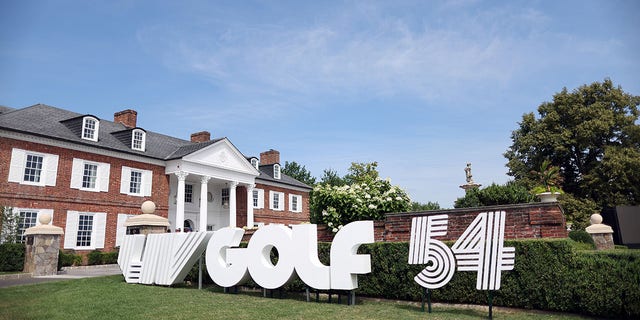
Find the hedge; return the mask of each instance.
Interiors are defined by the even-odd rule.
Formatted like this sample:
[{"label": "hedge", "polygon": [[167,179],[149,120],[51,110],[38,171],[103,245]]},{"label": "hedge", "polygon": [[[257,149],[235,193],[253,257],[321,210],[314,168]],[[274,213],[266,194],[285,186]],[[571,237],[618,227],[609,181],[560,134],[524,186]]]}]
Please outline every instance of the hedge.
[{"label": "hedge", "polygon": [[25,246],[23,243],[4,243],[0,245],[0,271],[5,272],[22,271],[24,268]]},{"label": "hedge", "polygon": [[[512,246],[516,248],[516,262],[513,270],[502,272],[502,288],[494,293],[493,305],[501,306],[569,312],[605,317],[640,317],[640,252],[631,250],[620,250],[603,252],[575,250],[573,241],[568,239],[560,240],[531,240],[505,241],[505,246]],[[422,288],[413,281],[413,277],[426,266],[408,265],[408,243],[404,243],[377,243],[365,246],[359,252],[370,253],[372,257],[372,273],[359,276],[358,295],[396,299],[421,300]],[[444,287],[431,291],[433,301],[478,304],[487,304],[487,292],[475,290],[476,272],[456,272],[452,280]]]},{"label": "hedge", "polygon": [[[504,245],[516,247],[516,259],[514,270],[502,272],[502,284],[500,290],[493,292],[493,305],[500,306],[577,313],[602,317],[625,318],[640,318],[640,250],[613,250],[609,251],[577,250],[584,247],[569,239],[542,240],[507,240]],[[359,287],[356,292],[359,296],[418,301],[422,299],[422,288],[412,279],[426,266],[408,264],[409,243],[405,242],[381,242],[361,246],[358,253],[371,255],[372,273],[358,276]],[[441,288],[432,290],[432,302],[443,302],[487,305],[487,291],[476,290],[476,272],[456,272],[450,282]],[[318,243],[318,257],[325,265],[329,265],[330,243]],[[297,279],[283,288],[287,291],[302,291],[305,285]],[[198,282],[198,264],[196,263],[186,280]],[[212,284],[203,262],[203,282]],[[245,286],[258,287],[250,281]],[[242,243],[240,247],[246,247],[246,243]]]}]

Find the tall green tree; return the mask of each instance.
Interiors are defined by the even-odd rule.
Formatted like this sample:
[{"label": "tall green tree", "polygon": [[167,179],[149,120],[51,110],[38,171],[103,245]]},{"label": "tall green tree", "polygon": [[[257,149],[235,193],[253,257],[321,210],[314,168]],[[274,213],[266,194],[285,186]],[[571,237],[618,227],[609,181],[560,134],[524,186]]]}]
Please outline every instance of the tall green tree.
[{"label": "tall green tree", "polygon": [[412,202],[411,205],[410,211],[413,212],[417,212],[433,210],[440,210],[441,208],[438,202],[432,202],[430,201],[426,203],[414,202]]},{"label": "tall green tree", "polygon": [[511,134],[512,144],[504,155],[508,160],[509,175],[531,188],[535,183],[530,171],[540,168],[544,160],[548,159],[553,166],[559,167],[563,182],[562,189],[578,198],[591,199],[601,206],[611,206],[625,204],[640,204],[640,126],[638,125],[640,97],[626,93],[609,79],[582,86],[570,92],[565,87],[561,92],[554,94],[552,102],[544,102],[538,108],[538,117],[532,113],[525,114],[517,129]]},{"label": "tall green tree", "polygon": [[285,161],[285,164],[281,172],[293,178],[310,186],[314,186],[316,182],[316,178],[312,176],[310,171],[305,168],[307,166],[301,165],[294,161],[291,162]]},{"label": "tall green tree", "polygon": [[347,174],[344,178],[347,184],[364,183],[371,183],[379,179],[379,172],[377,171],[377,167],[378,163],[374,161],[369,163],[363,162],[352,162]]},{"label": "tall green tree", "polygon": [[320,184],[326,185],[337,186],[342,186],[346,184],[346,181],[338,174],[336,170],[330,169],[326,169],[323,171],[323,175],[320,180]]}]

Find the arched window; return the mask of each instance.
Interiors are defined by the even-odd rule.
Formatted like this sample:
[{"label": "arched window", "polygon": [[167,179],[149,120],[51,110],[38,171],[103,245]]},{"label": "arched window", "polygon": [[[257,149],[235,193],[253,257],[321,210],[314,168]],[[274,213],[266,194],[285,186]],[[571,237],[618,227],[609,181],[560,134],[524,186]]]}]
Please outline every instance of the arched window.
[{"label": "arched window", "polygon": [[131,145],[132,149],[140,151],[145,151],[146,136],[146,132],[144,130],[138,129],[134,129],[132,132],[132,140]]},{"label": "arched window", "polygon": [[274,169],[273,175],[275,179],[280,179],[281,177],[281,169],[279,164],[274,164],[273,171]]},{"label": "arched window", "polygon": [[82,134],[82,139],[90,140],[93,141],[97,141],[98,139],[99,125],[99,120],[96,118],[89,116],[87,116],[83,118]]}]

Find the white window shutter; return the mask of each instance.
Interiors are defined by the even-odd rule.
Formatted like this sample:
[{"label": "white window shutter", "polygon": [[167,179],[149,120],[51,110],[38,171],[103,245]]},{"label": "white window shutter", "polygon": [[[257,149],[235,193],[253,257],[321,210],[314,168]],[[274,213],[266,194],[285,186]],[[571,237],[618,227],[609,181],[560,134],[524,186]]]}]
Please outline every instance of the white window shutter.
[{"label": "white window shutter", "polygon": [[48,154],[44,157],[44,163],[45,181],[44,185],[51,186],[55,186],[57,177],[58,155]]},{"label": "white window shutter", "polygon": [[131,175],[131,169],[127,167],[123,166],[122,168],[121,179],[120,193],[127,194],[129,194],[130,183]]},{"label": "white window shutter", "polygon": [[147,170],[143,170],[142,173],[142,188],[141,192],[143,196],[151,196],[152,184],[152,171]]},{"label": "white window shutter", "polygon": [[274,191],[270,191],[269,194],[269,209],[273,210],[277,209],[273,207],[274,200]]},{"label": "white window shutter", "polygon": [[13,182],[22,183],[24,176],[24,169],[26,153],[24,150],[13,148],[11,158],[8,179],[9,182]]},{"label": "white window shutter", "polygon": [[289,199],[289,211],[293,212],[294,211],[293,208],[293,202],[292,200],[294,196],[295,195],[289,194],[288,201]]},{"label": "white window shutter", "polygon": [[52,225],[53,219],[53,209],[40,209],[37,214],[36,220],[36,224],[35,225],[37,226],[41,224],[40,221],[40,216],[44,214],[50,214],[48,215],[52,218],[51,219],[48,225]]},{"label": "white window shutter", "polygon": [[109,185],[110,165],[109,163],[100,163],[98,166],[97,178],[98,182],[98,187],[99,191],[108,192]]},{"label": "white window shutter", "polygon": [[78,223],[79,215],[77,211],[67,211],[66,229],[64,236],[64,249],[74,249],[76,246],[77,235],[78,227]]},{"label": "white window shutter", "polygon": [[107,213],[95,213],[93,217],[93,229],[91,242],[93,248],[98,249],[104,248],[105,241],[106,219]]},{"label": "white window shutter", "polygon": [[74,158],[72,163],[72,167],[71,178],[70,188],[76,189],[80,189],[82,185],[82,179],[84,171],[84,162],[82,159]]},{"label": "white window shutter", "polygon": [[262,189],[258,189],[258,208],[264,208],[264,190]]},{"label": "white window shutter", "polygon": [[126,233],[126,228],[125,223],[129,217],[133,216],[134,215],[122,214],[118,214],[117,222],[116,235],[116,240],[115,245],[116,247],[120,246]]}]

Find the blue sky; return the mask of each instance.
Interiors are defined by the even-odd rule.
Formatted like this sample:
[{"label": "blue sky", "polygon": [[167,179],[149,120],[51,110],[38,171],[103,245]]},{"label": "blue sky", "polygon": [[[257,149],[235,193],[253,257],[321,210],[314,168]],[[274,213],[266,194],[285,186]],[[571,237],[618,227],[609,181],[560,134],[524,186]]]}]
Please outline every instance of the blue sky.
[{"label": "blue sky", "polygon": [[16,108],[42,103],[111,120],[114,112],[130,108],[137,110],[139,127],[187,139],[191,133],[207,129],[215,137],[227,136],[245,155],[255,155],[272,148],[281,151],[281,161],[297,161],[319,178],[328,167],[344,175],[351,162],[378,162],[381,176],[404,188],[416,202],[436,201],[446,208],[464,193],[458,186],[465,183],[464,164],[472,162],[474,180],[484,185],[509,181],[503,155],[511,143],[510,136],[524,113],[531,112],[565,86],[568,90],[609,77],[627,92],[640,95],[640,36],[640,1],[316,1],[20,1],[0,0],[0,104]]}]

